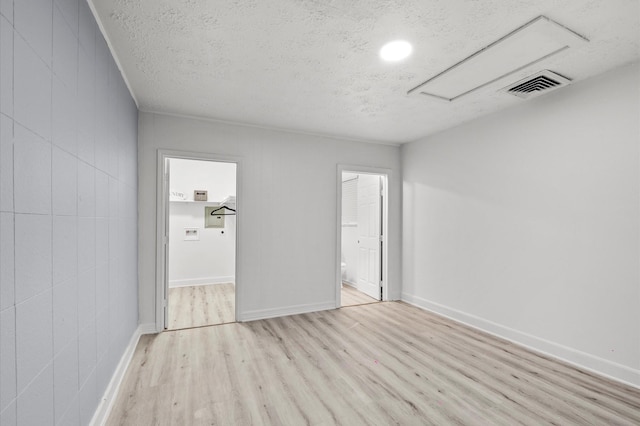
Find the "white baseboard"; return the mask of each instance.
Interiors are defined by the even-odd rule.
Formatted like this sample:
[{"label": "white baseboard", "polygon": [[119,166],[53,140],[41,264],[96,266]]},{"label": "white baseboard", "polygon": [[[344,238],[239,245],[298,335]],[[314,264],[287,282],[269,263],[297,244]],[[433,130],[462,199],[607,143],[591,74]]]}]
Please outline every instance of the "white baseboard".
[{"label": "white baseboard", "polygon": [[91,426],[101,426],[105,425],[112,408],[121,384],[127,369],[132,358],[141,335],[155,333],[155,324],[142,324],[137,327],[132,336],[116,368],[90,423]]},{"label": "white baseboard", "polygon": [[640,389],[640,371],[590,354],[543,339],[455,309],[406,293],[402,293],[401,300],[415,306],[448,318],[466,325],[509,341],[541,354],[552,357],[580,368]]},{"label": "white baseboard", "polygon": [[235,276],[222,276],[220,277],[209,277],[188,279],[174,280],[169,280],[169,288],[173,288],[189,286],[194,286],[212,284],[235,283]]},{"label": "white baseboard", "polygon": [[319,311],[334,309],[336,308],[335,300],[330,302],[327,302],[315,304],[308,304],[268,309],[242,312],[239,322],[243,322],[293,315]]},{"label": "white baseboard", "polygon": [[342,283],[345,285],[347,285],[354,288],[357,288],[357,285],[354,283],[346,280],[342,280]]}]

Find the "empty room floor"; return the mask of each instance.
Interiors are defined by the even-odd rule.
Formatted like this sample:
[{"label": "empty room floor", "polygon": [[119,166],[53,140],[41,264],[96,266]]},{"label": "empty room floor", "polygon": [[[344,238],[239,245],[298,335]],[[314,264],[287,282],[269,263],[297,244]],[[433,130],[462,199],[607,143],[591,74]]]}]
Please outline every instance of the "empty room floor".
[{"label": "empty room floor", "polygon": [[640,424],[640,390],[603,378],[532,352],[516,345],[400,302],[383,302],[327,311],[265,320],[183,330],[142,336],[121,387],[108,421],[108,425],[187,425],[204,424],[239,425],[291,425],[308,424],[381,425],[396,424],[533,425]]},{"label": "empty room floor", "polygon": [[168,330],[174,330],[235,322],[235,286],[231,283],[217,284],[169,288]]},{"label": "empty room floor", "polygon": [[[180,287],[169,289],[169,311],[168,330],[175,330],[235,322],[235,286],[230,283],[226,284],[218,284]],[[376,302],[378,301],[348,285],[344,285],[341,290],[341,306],[344,307]]]}]

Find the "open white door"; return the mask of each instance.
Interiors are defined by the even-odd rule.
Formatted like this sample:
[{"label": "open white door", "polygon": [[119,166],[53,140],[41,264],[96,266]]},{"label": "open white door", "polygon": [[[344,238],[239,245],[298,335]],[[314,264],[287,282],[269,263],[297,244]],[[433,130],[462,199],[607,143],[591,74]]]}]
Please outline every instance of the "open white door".
[{"label": "open white door", "polygon": [[162,273],[163,289],[163,314],[162,312],[163,329],[167,329],[168,323],[168,292],[169,270],[169,203],[170,173],[170,159],[165,157],[164,161],[163,184],[163,215],[164,215],[162,235],[163,251],[163,269]]},{"label": "open white door", "polygon": [[381,300],[381,184],[379,175],[360,174],[358,181],[358,271],[357,286],[358,290],[377,300]]}]

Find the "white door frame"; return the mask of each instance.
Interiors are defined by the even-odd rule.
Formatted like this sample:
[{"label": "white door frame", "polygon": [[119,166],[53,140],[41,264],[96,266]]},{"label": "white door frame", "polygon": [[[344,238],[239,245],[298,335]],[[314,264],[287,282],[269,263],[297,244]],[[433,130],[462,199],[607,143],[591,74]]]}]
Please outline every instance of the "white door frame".
[{"label": "white door frame", "polygon": [[337,210],[336,214],[337,222],[336,230],[337,234],[336,257],[336,308],[341,308],[341,273],[342,229],[342,176],[343,172],[349,172],[361,174],[372,174],[383,176],[382,201],[382,260],[381,264],[382,272],[382,301],[388,301],[388,255],[389,237],[388,233],[389,211],[389,177],[392,173],[392,169],[365,166],[338,164],[337,169]]},{"label": "white door frame", "polygon": [[168,277],[165,273],[167,270],[166,259],[164,255],[165,245],[169,244],[168,235],[164,236],[169,220],[168,213],[169,199],[168,195],[170,190],[164,177],[166,159],[182,159],[232,163],[236,163],[236,210],[235,267],[235,318],[237,322],[240,317],[242,298],[241,292],[242,286],[241,265],[242,261],[239,249],[242,218],[242,186],[241,182],[242,176],[242,163],[241,158],[232,156],[207,153],[202,153],[172,150],[158,149],[157,153],[156,204],[156,304],[156,332],[162,332],[166,330],[165,310],[167,306],[168,284]]}]

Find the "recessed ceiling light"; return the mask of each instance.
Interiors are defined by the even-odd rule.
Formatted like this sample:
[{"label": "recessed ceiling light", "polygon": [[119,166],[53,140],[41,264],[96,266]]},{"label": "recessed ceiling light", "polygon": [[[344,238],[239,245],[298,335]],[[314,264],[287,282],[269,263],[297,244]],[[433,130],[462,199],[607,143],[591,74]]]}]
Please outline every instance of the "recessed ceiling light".
[{"label": "recessed ceiling light", "polygon": [[397,40],[388,43],[383,46],[380,51],[380,56],[383,60],[388,61],[398,61],[404,59],[409,56],[412,52],[412,45],[406,41],[402,40]]}]

